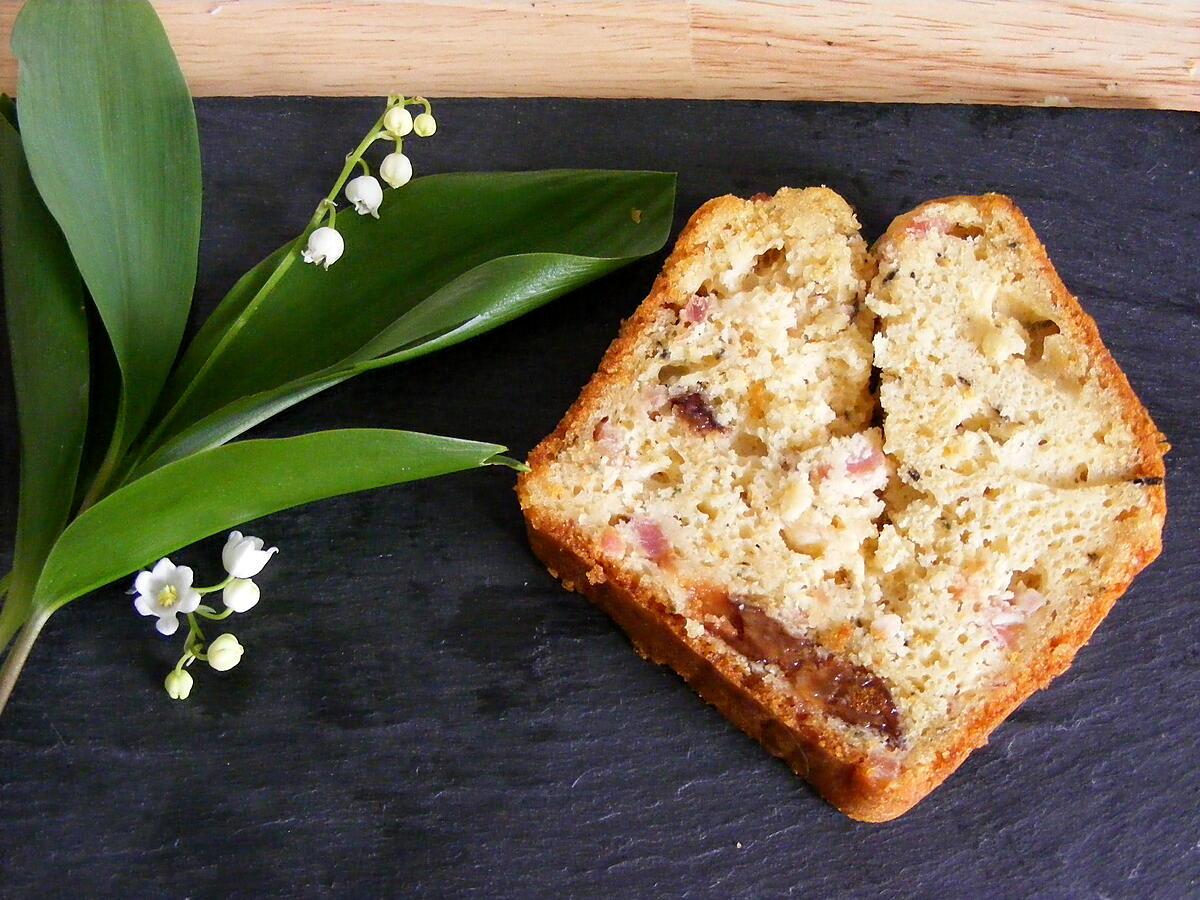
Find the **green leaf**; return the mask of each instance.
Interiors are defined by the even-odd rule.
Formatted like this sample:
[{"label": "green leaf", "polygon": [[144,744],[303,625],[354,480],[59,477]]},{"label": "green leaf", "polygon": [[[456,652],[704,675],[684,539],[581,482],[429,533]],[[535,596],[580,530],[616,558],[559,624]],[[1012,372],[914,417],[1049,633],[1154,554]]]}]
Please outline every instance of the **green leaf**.
[{"label": "green leaf", "polygon": [[78,597],[146,565],[183,546],[236,525],[280,510],[329,497],[489,465],[517,465],[499,455],[505,447],[409,432],[377,429],[351,429],[319,432],[291,438],[243,441],[209,450],[164,467],[110,494],[78,517],[62,535],[46,563],[36,591],[36,607],[49,612]]},{"label": "green leaf", "polygon": [[196,275],[201,206],[200,158],[195,115],[188,90],[164,31],[150,3],[143,0],[30,0],[17,16],[11,45],[20,65],[19,90],[22,133],[29,165],[41,196],[61,228],[111,340],[122,375],[122,398],[109,456],[110,465],[130,443],[151,412],[176,355],[187,317]]},{"label": "green leaf", "polygon": [[[278,252],[239,281],[187,352],[165,395],[170,420],[148,450],[155,450],[200,422],[203,435],[181,438],[190,447],[213,445],[300,399],[374,365],[412,357],[472,337],[663,246],[671,226],[675,177],[664,173],[566,170],[534,173],[458,174],[425,177],[386,195],[379,221],[343,212],[337,220],[346,242],[345,256],[328,272],[309,265],[292,265],[269,293],[250,304],[247,295],[254,285],[263,285],[288,247]],[[247,416],[249,406],[269,411]],[[177,458],[183,444],[163,458]]]},{"label": "green leaf", "polygon": [[132,474],[132,478],[195,452],[224,443],[286,408],[362,372],[414,358],[460,342],[491,329],[576,288],[623,264],[623,260],[590,259],[557,254],[528,254],[494,259],[464,274],[411,309],[350,358],[320,372],[235,400],[183,430],[159,449]]},{"label": "green leaf", "polygon": [[87,326],[82,284],[63,236],[39,197],[27,167],[20,136],[14,127],[11,104],[5,97],[0,124],[0,252],[2,256],[5,305],[21,439],[19,504],[12,574],[7,599],[0,614],[0,650],[29,615],[33,592],[41,567],[70,514],[87,420],[89,380]]},{"label": "green leaf", "polygon": [[224,335],[237,320],[267,281],[272,273],[291,248],[290,244],[278,249],[263,261],[241,276],[214,311],[210,314],[192,340],[179,364],[171,374],[168,388],[163,399],[167,401],[173,395],[172,385],[186,386],[192,383],[201,368],[214,351]]}]

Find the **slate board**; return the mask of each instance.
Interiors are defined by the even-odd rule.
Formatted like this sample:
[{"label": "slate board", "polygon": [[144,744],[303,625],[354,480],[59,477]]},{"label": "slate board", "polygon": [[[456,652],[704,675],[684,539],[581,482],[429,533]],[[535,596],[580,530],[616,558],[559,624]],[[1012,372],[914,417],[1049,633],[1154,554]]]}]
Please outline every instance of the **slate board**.
[{"label": "slate board", "polygon": [[[1028,703],[938,791],[906,817],[884,827],[851,823],[697,698],[676,676],[641,660],[600,611],[558,587],[528,552],[507,471],[478,472],[319,504],[251,526],[283,549],[263,579],[264,601],[237,629],[248,651],[241,667],[223,676],[202,673],[189,703],[168,702],[159,685],[177,643],[159,639],[116,586],[66,608],[49,625],[0,724],[0,894],[53,895],[774,896],[1182,896],[1200,891],[1200,636],[1198,594],[1200,351],[1200,116],[1183,113],[803,104],[469,100],[440,103],[438,138],[411,148],[417,171],[595,166],[678,170],[678,225],[708,196],[826,183],[856,206],[870,238],[920,200],[958,192],[1003,191],[1019,201],[1175,449],[1169,459],[1169,516],[1164,557],[1137,581],[1066,676]],[[353,425],[396,426],[502,442],[523,453],[550,430],[590,374],[619,323],[646,294],[662,256],[637,264],[489,336],[422,361],[361,377],[282,415],[264,433]],[[217,100],[198,103],[207,191],[197,308],[207,312],[240,273],[295,232],[379,107],[375,100]],[[5,360],[0,435],[3,487],[1,547],[10,547],[17,474],[10,377]],[[202,571],[218,571],[219,540],[176,554]]]}]

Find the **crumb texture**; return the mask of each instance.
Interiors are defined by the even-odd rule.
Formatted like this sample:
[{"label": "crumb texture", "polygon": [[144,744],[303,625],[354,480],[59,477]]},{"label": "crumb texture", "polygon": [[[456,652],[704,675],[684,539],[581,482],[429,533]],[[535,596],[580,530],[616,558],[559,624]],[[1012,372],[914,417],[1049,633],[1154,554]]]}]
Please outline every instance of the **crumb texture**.
[{"label": "crumb texture", "polygon": [[1097,603],[1120,589],[1156,554],[1164,510],[1157,434],[1079,307],[1062,287],[1023,217],[1004,197],[958,198],[933,202],[898,220],[870,253],[850,207],[832,191],[816,187],[748,201],[720,197],[697,212],[655,286],[558,432],[535,452],[519,490],[527,515],[582,535],[601,570],[628,576],[678,618],[699,653],[721,655],[749,679],[788,699],[796,715],[893,777],[905,766],[930,765],[999,689],[1023,680],[1065,641],[1071,652],[1091,631]]}]

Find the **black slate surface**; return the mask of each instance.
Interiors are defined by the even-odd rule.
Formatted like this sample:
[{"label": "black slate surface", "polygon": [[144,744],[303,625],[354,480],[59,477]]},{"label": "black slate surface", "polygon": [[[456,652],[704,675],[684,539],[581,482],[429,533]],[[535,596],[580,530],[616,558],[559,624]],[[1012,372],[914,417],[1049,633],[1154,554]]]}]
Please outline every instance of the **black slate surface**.
[{"label": "black slate surface", "polygon": [[[826,182],[849,198],[873,238],[893,216],[932,196],[994,189],[1021,204],[1175,449],[1169,458],[1169,516],[1164,557],[1138,580],[1064,678],[1029,702],[945,785],[907,817],[882,827],[849,822],[692,694],[675,675],[640,660],[602,613],[556,586],[527,550],[507,471],[485,471],[318,504],[250,526],[283,549],[262,579],[265,600],[236,629],[248,650],[241,667],[223,676],[201,671],[192,700],[172,704],[159,686],[179,642],[160,639],[116,586],[66,608],[49,625],[0,724],[0,894],[30,895],[799,896],[1180,897],[1200,891],[1200,628],[1197,624],[1200,352],[1200,116],[1179,113],[750,103],[456,101],[440,103],[438,137],[411,147],[417,171],[593,166],[679,170],[678,224],[707,197]],[[277,418],[264,434],[349,425],[398,426],[507,443],[522,454],[552,427],[590,374],[620,321],[645,295],[662,256],[631,267],[479,341],[346,384]],[[197,309],[208,311],[240,273],[297,230],[379,107],[376,101],[202,101],[199,105],[207,193]],[[5,364],[0,417],[2,547],[10,548],[17,475],[10,376]],[[219,540],[174,555],[216,577]]]}]

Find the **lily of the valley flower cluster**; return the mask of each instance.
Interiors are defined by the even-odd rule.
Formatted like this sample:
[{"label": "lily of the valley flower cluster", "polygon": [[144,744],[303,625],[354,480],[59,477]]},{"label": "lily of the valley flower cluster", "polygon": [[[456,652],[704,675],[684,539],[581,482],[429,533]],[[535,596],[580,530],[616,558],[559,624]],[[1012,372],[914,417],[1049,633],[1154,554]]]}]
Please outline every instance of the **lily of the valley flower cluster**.
[{"label": "lily of the valley flower cluster", "polygon": [[[369,215],[377,219],[384,197],[383,189],[362,156],[373,143],[380,140],[393,142],[395,148],[380,162],[379,175],[391,188],[399,188],[410,182],[413,172],[411,161],[403,152],[403,141],[410,133],[423,138],[433,136],[437,127],[429,101],[421,97],[409,98],[392,96],[383,115],[354,152],[349,155],[341,176],[328,196],[322,201],[312,219],[306,246],[301,255],[304,262],[322,266],[326,270],[343,255],[345,248],[343,236],[336,228],[336,203],[334,199],[345,182],[345,197],[358,215]],[[346,182],[355,165],[362,167],[362,174]],[[422,106],[424,111],[414,117],[407,106]]]},{"label": "lily of the valley flower cluster", "polygon": [[[222,551],[222,561],[228,576],[222,581],[209,587],[194,587],[192,568],[177,565],[164,557],[152,569],[140,572],[134,582],[135,608],[141,615],[157,617],[156,628],[163,635],[173,635],[179,628],[179,616],[186,616],[188,633],[180,659],[165,679],[164,688],[173,699],[183,700],[189,697],[194,681],[186,669],[197,660],[206,661],[213,670],[228,671],[239,663],[245,649],[232,633],[223,633],[208,642],[200,626],[199,618],[220,622],[233,614],[247,612],[260,601],[260,589],[252,579],[259,574],[279,548],[265,548],[263,539],[232,531]],[[225,609],[222,613],[201,603],[202,595],[220,591]]]},{"label": "lily of the valley flower cluster", "polygon": [[[163,684],[171,698],[181,700],[188,698],[195,682],[187,668],[200,659],[219,672],[235,668],[245,651],[233,633],[223,633],[208,641],[199,620],[221,621],[236,613],[245,613],[260,601],[260,589],[253,581],[278,548],[264,548],[264,540],[235,531],[231,533],[221,555],[228,577],[210,587],[195,587],[193,570],[162,558],[152,569],[140,572],[134,582],[135,608],[142,616],[155,616],[157,631],[168,636],[176,633],[184,616],[188,629],[182,654]],[[319,204],[298,244],[308,238],[300,256],[304,262],[328,268],[344,255],[345,242],[336,225],[337,198],[343,187],[346,200],[358,214],[378,218],[385,192],[363,156],[376,141],[390,141],[395,147],[379,164],[379,177],[395,190],[412,180],[413,164],[403,152],[403,140],[411,134],[427,139],[438,129],[429,101],[420,97],[389,96],[384,114],[349,156],[330,193]],[[220,590],[224,611],[202,604],[202,596]],[[361,167],[362,175],[349,179],[356,167]],[[410,106],[423,109],[415,116],[408,110]]]}]

